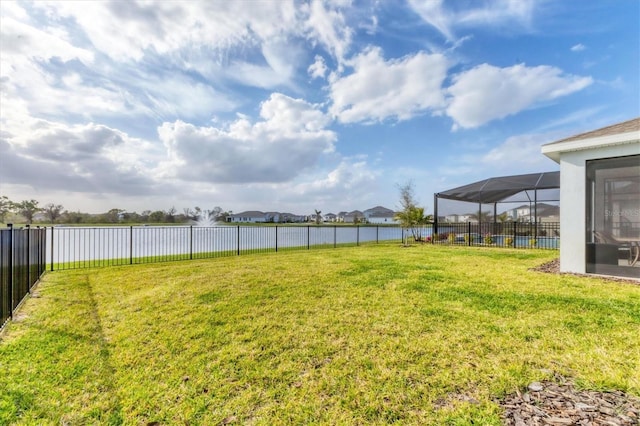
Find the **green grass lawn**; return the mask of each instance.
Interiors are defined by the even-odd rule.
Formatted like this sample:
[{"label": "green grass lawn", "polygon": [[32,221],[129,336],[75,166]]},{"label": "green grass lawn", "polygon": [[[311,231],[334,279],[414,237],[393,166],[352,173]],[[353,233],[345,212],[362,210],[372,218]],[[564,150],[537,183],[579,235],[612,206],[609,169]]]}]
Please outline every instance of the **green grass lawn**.
[{"label": "green grass lawn", "polygon": [[0,344],[0,424],[255,424],[266,425],[291,424],[500,424],[500,398],[536,380],[548,379],[555,373],[573,377],[581,387],[596,389],[619,389],[640,397],[640,286],[591,278],[546,274],[528,270],[555,257],[558,252],[421,245],[407,248],[390,244],[328,250],[297,252],[47,273],[38,288],[38,295],[25,303],[16,322],[9,324]]}]

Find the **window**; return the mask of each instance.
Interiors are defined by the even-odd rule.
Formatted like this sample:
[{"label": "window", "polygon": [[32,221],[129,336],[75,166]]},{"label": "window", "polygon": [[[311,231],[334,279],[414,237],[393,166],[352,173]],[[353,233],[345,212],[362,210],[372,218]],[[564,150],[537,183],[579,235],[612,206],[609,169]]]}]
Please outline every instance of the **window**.
[{"label": "window", "polygon": [[640,155],[587,161],[587,187],[586,236],[587,246],[586,272],[620,276],[640,277],[640,205]]}]

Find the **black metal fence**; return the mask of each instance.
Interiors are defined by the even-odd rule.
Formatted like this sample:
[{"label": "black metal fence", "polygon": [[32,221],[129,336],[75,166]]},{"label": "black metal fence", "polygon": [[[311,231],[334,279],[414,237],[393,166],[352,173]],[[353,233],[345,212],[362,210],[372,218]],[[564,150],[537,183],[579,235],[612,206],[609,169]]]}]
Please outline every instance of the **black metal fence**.
[{"label": "black metal fence", "polygon": [[526,248],[559,249],[559,223],[541,223],[535,224],[511,222],[506,223],[461,223],[439,224],[437,231],[429,225],[419,228],[415,233],[396,226],[377,226],[373,225],[351,226],[224,226],[213,227],[179,226],[77,227],[58,227],[48,228],[47,256],[51,270],[59,270],[146,263],[178,260],[199,259],[304,249],[331,248],[368,243],[403,241],[417,237],[418,241],[445,244]]},{"label": "black metal fence", "polygon": [[519,248],[559,249],[560,241],[560,224],[556,222],[540,223],[513,222],[495,223],[491,222],[485,223],[439,223],[431,236],[426,238],[431,242],[439,244],[449,244],[475,246],[489,246]]},{"label": "black metal fence", "polygon": [[48,233],[47,257],[51,270],[58,270],[194,259],[199,259],[304,249],[328,248],[386,241],[403,241],[406,231],[399,227],[391,226],[220,226],[216,227],[178,226],[78,227],[52,227]]},{"label": "black metal fence", "polygon": [[32,228],[28,227],[15,229],[10,225],[7,229],[0,229],[0,329],[9,320],[44,272],[46,265],[46,228]]}]

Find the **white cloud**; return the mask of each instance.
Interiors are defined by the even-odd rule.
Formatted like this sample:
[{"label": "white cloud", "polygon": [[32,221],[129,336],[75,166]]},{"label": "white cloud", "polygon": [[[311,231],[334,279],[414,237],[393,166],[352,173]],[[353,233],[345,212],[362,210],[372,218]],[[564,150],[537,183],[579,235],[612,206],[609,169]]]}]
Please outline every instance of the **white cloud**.
[{"label": "white cloud", "polygon": [[449,40],[454,40],[452,29],[454,18],[453,14],[447,11],[443,7],[443,0],[422,1],[414,0],[409,0],[409,4],[420,17],[426,22],[434,27],[440,32]]},{"label": "white cloud", "polygon": [[[49,26],[34,27],[24,9],[14,6],[15,11],[8,17],[3,4],[0,40],[0,81],[4,105],[20,105],[30,115],[71,122],[96,120],[108,116],[114,117],[123,114],[172,119],[179,117],[186,119],[207,117],[216,112],[228,111],[237,106],[237,102],[204,82],[196,80],[186,72],[176,72],[175,68],[166,69],[158,66],[122,67],[86,49],[74,46],[70,41],[73,37],[67,27],[58,26],[55,14]],[[10,16],[19,16],[25,22],[19,22]]]},{"label": "white cloud", "polygon": [[541,145],[551,142],[555,139],[548,134],[526,134],[509,137],[503,143],[493,148],[481,156],[468,160],[472,163],[484,168],[492,173],[501,173],[508,172],[512,174],[521,174],[540,171],[544,169],[554,168],[554,164],[545,156],[541,152]]},{"label": "white cloud", "polygon": [[398,120],[405,120],[430,109],[438,109],[444,107],[444,98],[441,86],[447,74],[447,59],[442,54],[429,54],[421,52],[395,60],[385,61],[380,48],[372,47],[347,62],[354,69],[353,73],[344,77],[339,77],[332,82],[330,95],[332,102],[331,113],[343,123],[380,121],[392,117]]},{"label": "white cloud", "polygon": [[465,128],[474,128],[492,120],[515,114],[540,102],[552,100],[583,89],[592,83],[592,78],[572,75],[564,75],[560,69],[549,66],[528,67],[522,64],[504,68],[500,68],[486,64],[482,64],[470,70],[458,74],[453,77],[453,83],[447,90],[450,97],[448,106],[446,110],[447,114],[454,119],[456,125]]},{"label": "white cloud", "polygon": [[455,31],[456,27],[496,27],[503,28],[507,27],[512,29],[516,23],[525,28],[529,26],[534,12],[536,0],[487,0],[472,2],[473,7],[469,7],[469,3],[463,2],[445,2],[441,0],[430,0],[426,1],[414,0],[409,0],[409,4],[412,8],[425,22],[434,27],[449,41],[456,41]]},{"label": "white cloud", "polygon": [[173,176],[186,181],[237,183],[248,182],[282,182],[291,180],[306,170],[313,167],[321,156],[333,150],[336,134],[324,128],[330,121],[317,107],[299,99],[294,99],[275,92],[261,107],[260,115],[263,120],[253,123],[245,117],[241,117],[226,128],[202,127],[180,121],[165,123],[158,129],[160,138],[168,150],[170,161],[162,165],[162,169],[167,176]]},{"label": "white cloud", "polygon": [[88,3],[66,2],[38,2],[33,6],[45,9],[52,19],[73,18],[95,47],[100,51],[119,61],[128,59],[141,60],[146,50],[150,49],[159,54],[167,54],[178,50],[187,45],[221,48],[253,42],[254,38],[266,40],[293,26],[296,20],[295,8],[291,2],[259,2],[251,3],[250,7],[241,2],[142,2],[138,1],[122,2],[114,0]]},{"label": "white cloud", "polygon": [[130,137],[124,133],[106,126],[90,123],[83,125],[69,126],[62,123],[30,119],[27,125],[28,131],[15,131],[21,129],[9,128],[0,139],[0,156],[4,165],[0,168],[0,181],[10,184],[19,184],[28,185],[39,190],[50,189],[59,190],[63,187],[65,191],[118,194],[153,194],[158,188],[151,176],[151,165],[158,160],[158,152],[146,141]]},{"label": "white cloud", "polygon": [[[134,1],[124,2],[113,0],[85,3],[52,1],[35,3],[34,7],[44,9],[53,22],[72,18],[96,49],[118,62],[143,61],[146,55],[160,55],[185,67],[195,69],[204,75],[211,75],[212,61],[219,66],[235,63],[240,75],[228,74],[237,78],[244,76],[249,84],[261,87],[272,87],[285,84],[299,65],[303,55],[295,54],[290,48],[295,39],[308,40],[313,44],[319,44],[341,62],[347,53],[351,43],[352,31],[347,24],[341,10],[349,4],[315,1],[310,4],[297,5],[292,1],[262,2],[148,2]],[[260,52],[264,61],[248,62],[241,57],[254,50]],[[259,72],[265,76],[254,76],[249,71]]]},{"label": "white cloud", "polygon": [[341,65],[350,47],[352,35],[352,30],[346,25],[344,16],[338,8],[327,8],[327,4],[318,0],[314,0],[308,7],[307,11],[308,15],[305,26],[310,38],[316,41],[325,47],[336,59]]},{"label": "white cloud", "polygon": [[324,78],[327,72],[327,68],[323,57],[316,54],[314,63],[308,67],[308,73],[313,79],[318,78]]},{"label": "white cloud", "polygon": [[90,51],[73,46],[68,40],[69,36],[65,31],[60,29],[54,30],[50,28],[46,31],[18,21],[10,17],[2,16],[2,24],[0,28],[0,49],[2,53],[2,62],[7,63],[15,61],[23,61],[27,59],[47,60],[55,57],[65,61],[76,59],[88,64],[92,63],[95,55]]},{"label": "white cloud", "polygon": [[571,51],[576,52],[584,51],[586,48],[586,46],[580,43],[575,45],[570,48]]},{"label": "white cloud", "polygon": [[364,209],[382,203],[381,199],[386,198],[382,196],[379,179],[380,175],[379,171],[372,169],[365,156],[357,156],[346,158],[341,158],[338,164],[329,168],[302,175],[293,184],[276,184],[262,190],[269,191],[271,199],[293,211],[313,212],[313,209],[320,208],[325,214],[331,210],[335,213],[342,210]]}]

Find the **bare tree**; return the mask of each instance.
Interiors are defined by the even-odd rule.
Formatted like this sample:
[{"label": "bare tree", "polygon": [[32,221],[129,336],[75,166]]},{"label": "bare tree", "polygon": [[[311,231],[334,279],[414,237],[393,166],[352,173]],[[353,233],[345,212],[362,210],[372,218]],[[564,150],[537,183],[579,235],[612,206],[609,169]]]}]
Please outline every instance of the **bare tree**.
[{"label": "bare tree", "polygon": [[166,222],[171,223],[173,223],[175,220],[175,215],[177,211],[174,205],[171,208],[166,211]]},{"label": "bare tree", "polygon": [[193,212],[188,206],[187,208],[183,208],[183,213],[185,217],[186,220],[190,220],[192,217],[194,213]]},{"label": "bare tree", "polygon": [[43,210],[46,216],[52,224],[62,215],[63,207],[62,205],[56,205],[52,203],[46,204]]}]

